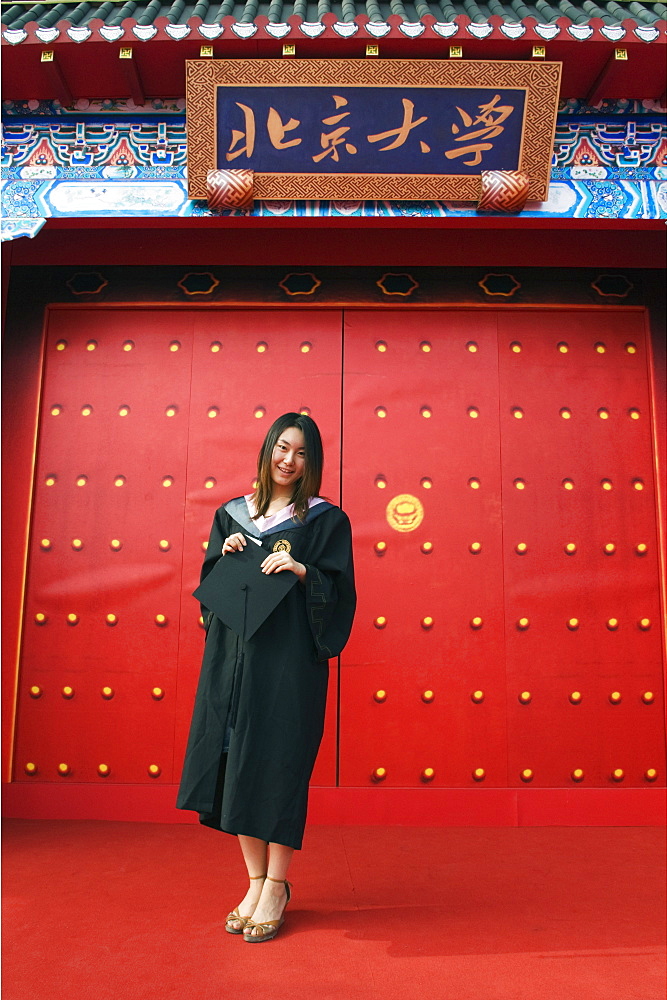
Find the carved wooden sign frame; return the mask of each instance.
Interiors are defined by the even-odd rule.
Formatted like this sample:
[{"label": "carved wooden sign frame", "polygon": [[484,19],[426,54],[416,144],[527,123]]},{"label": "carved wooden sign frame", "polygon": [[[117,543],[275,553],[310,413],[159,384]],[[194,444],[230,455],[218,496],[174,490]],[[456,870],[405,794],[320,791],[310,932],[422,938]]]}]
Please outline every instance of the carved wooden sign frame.
[{"label": "carved wooden sign frame", "polygon": [[208,171],[242,169],[254,171],[254,198],[267,200],[316,199],[355,200],[479,200],[481,170],[520,170],[528,175],[530,200],[547,200],[561,71],[560,62],[319,59],[203,59],[186,61],[186,82],[189,197],[206,200]]}]

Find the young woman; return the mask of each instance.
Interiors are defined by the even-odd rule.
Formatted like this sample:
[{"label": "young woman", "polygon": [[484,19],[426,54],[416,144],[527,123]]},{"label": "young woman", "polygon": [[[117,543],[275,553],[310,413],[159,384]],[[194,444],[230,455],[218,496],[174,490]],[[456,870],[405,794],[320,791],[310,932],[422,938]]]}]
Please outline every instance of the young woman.
[{"label": "young woman", "polygon": [[287,872],[294,849],[301,848],[307,805],[308,785],[322,735],[328,679],[328,659],[339,654],[349,637],[356,603],[349,519],[341,509],[319,496],[324,456],[319,430],[312,418],[292,412],[279,417],[269,429],[258,458],[257,488],[253,494],[233,499],[216,511],[202,572],[203,581],[220,557],[234,559],[234,553],[258,542],[266,552],[260,568],[264,574],[291,572],[299,579],[251,637],[244,641],[208,610],[201,609],[208,624],[206,644],[177,806],[199,812],[201,823],[238,836],[249,877],[249,889],[240,904],[227,917],[226,930],[253,944],[273,939],[282,924],[290,893]]}]

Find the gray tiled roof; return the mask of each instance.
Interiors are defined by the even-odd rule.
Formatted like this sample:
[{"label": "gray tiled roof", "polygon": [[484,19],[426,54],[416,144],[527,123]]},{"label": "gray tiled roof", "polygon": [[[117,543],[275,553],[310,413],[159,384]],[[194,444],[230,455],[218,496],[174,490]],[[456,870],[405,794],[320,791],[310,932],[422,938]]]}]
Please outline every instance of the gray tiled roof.
[{"label": "gray tiled roof", "polygon": [[371,23],[387,24],[390,16],[395,14],[403,23],[453,23],[462,16],[474,24],[484,24],[494,15],[507,24],[520,24],[530,17],[537,24],[548,25],[562,19],[575,25],[587,25],[596,18],[609,28],[632,20],[636,26],[652,26],[667,18],[667,8],[664,3],[652,3],[579,0],[573,3],[568,0],[537,0],[533,3],[525,3],[521,0],[477,2],[473,0],[429,2],[418,0],[414,2],[370,0],[343,0],[339,3],[326,0],[310,3],[305,0],[259,2],[259,0],[208,2],[187,3],[183,0],[167,3],[156,0],[145,2],[138,0],[109,0],[103,3],[2,3],[2,24],[5,29],[20,30],[33,21],[42,29],[52,28],[62,21],[80,29],[96,21],[95,26],[119,27],[128,19],[145,28],[164,18],[171,25],[217,25],[227,16],[238,24],[252,24],[259,17],[271,24],[284,24],[294,15],[309,24],[321,23],[325,15],[334,15],[336,23],[352,25],[360,14]]}]

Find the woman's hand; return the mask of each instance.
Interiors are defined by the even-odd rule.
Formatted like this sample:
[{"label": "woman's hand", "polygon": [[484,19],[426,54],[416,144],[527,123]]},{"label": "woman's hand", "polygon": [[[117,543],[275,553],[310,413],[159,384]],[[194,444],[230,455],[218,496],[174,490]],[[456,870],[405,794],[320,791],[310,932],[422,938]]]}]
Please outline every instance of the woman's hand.
[{"label": "woman's hand", "polygon": [[227,552],[242,551],[247,544],[247,540],[242,533],[238,532],[227,537],[223,543],[222,552],[223,557]]},{"label": "woman's hand", "polygon": [[261,564],[261,569],[264,574],[276,573],[288,570],[292,571],[302,582],[306,576],[306,567],[302,564],[296,561],[286,551],[277,551],[269,555]]}]

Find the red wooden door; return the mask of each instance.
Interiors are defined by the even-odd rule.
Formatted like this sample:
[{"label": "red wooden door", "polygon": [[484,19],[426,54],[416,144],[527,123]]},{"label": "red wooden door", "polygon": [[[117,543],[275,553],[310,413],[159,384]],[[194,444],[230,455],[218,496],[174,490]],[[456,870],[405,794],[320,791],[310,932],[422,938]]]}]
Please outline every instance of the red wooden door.
[{"label": "red wooden door", "polygon": [[[201,660],[202,640],[197,607],[190,595],[198,583],[200,564],[215,508],[229,498],[252,492],[258,453],[264,435],[275,418],[287,411],[309,412],[317,422],[323,437],[325,464],[322,491],[336,503],[340,495],[340,433],[342,326],[340,311],[319,312],[238,310],[199,312],[194,321],[192,391],[184,534],[183,601],[185,606],[181,628],[178,667],[179,684],[175,744],[175,773],[179,776]],[[336,715],[338,664],[332,660],[325,732],[313,779],[319,785],[336,784]]]},{"label": "red wooden door", "polygon": [[[530,781],[546,785],[645,786],[653,769],[664,783],[664,712],[657,531],[648,368],[643,315],[638,312],[553,311],[534,313],[517,311],[499,313],[500,428],[502,443],[502,466],[509,785]],[[517,479],[524,480],[524,489],[515,489]]]},{"label": "red wooden door", "polygon": [[35,781],[114,782],[172,781],[173,737],[181,596],[182,510],[184,505],[192,351],[192,315],[180,313],[88,310],[53,310],[49,317],[34,493],[15,749],[15,778]]},{"label": "red wooden door", "polygon": [[[16,735],[14,776],[16,780],[141,783],[178,781],[202,649],[197,604],[192,598],[214,510],[229,497],[251,491],[257,453],[269,424],[284,410],[309,409],[322,428],[327,457],[324,490],[335,500],[339,492],[341,326],[340,313],[223,312],[63,309],[50,313],[45,351],[44,385],[35,484]],[[336,669],[330,678],[334,692],[316,778],[320,784],[335,783]]]},{"label": "red wooden door", "polygon": [[389,313],[347,312],[345,326],[345,350],[343,502],[353,522],[360,603],[352,640],[342,657],[340,784],[360,786],[380,777],[387,785],[414,786],[423,781],[449,787],[471,784],[473,772],[484,766],[487,784],[506,786],[506,749],[498,369],[495,315],[462,311],[446,312]]},{"label": "red wooden door", "polygon": [[665,761],[658,555],[648,365],[641,312],[564,310],[453,311],[400,313],[347,312],[345,330],[343,503],[354,524],[360,602],[354,632],[341,663],[340,784],[441,785],[640,786],[665,777]]}]

